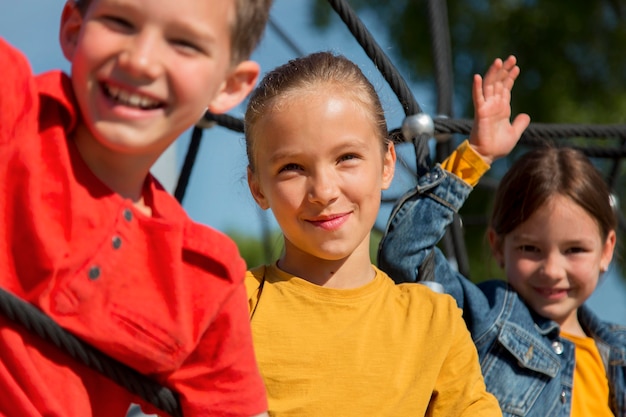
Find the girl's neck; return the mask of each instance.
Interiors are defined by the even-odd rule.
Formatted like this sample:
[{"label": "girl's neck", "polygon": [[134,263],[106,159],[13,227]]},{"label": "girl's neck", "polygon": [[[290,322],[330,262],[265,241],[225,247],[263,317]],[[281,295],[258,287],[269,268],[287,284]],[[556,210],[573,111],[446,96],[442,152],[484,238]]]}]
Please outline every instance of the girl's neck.
[{"label": "girl's neck", "polygon": [[347,257],[337,260],[332,260],[322,259],[301,251],[295,248],[291,247],[291,249],[287,243],[285,253],[278,261],[277,265],[280,269],[314,284],[328,288],[343,289],[350,289],[360,287],[372,281],[375,277],[376,273],[372,266],[368,251],[365,255],[361,253],[363,251],[355,251]]},{"label": "girl's neck", "polygon": [[577,317],[577,311],[574,314],[565,320],[560,323],[560,330],[568,334],[575,336],[583,337],[587,336],[582,327]]}]

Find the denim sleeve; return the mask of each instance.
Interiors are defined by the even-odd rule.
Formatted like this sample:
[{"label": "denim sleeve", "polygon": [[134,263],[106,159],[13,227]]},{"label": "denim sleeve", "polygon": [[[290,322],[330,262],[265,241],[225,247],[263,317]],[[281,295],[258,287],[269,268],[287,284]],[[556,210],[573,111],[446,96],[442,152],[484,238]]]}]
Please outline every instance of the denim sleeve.
[{"label": "denim sleeve", "polygon": [[447,227],[453,220],[454,215],[466,200],[472,188],[467,184],[454,175],[443,170],[439,164],[419,178],[417,185],[398,199],[393,208],[382,239],[379,246],[378,261],[380,267],[397,282],[415,282],[419,280],[418,273],[418,268],[443,236]]},{"label": "denim sleeve", "polygon": [[467,297],[472,297],[472,304],[486,298],[479,288],[455,270],[438,248],[435,246],[443,236],[446,228],[453,220],[453,216],[460,209],[473,188],[454,175],[447,172],[437,165],[428,173],[420,178],[416,187],[404,194],[396,203],[392,211],[379,247],[378,258],[379,267],[397,282],[419,282],[418,269],[426,257],[434,250],[435,266],[434,280],[443,285],[444,291],[455,298],[460,308],[464,309]]},{"label": "denim sleeve", "polygon": [[444,292],[452,296],[463,311],[463,317],[474,340],[493,332],[496,324],[503,316],[508,292],[506,284],[500,281],[487,281],[478,286],[457,272],[436,245],[443,236],[446,228],[452,221],[454,215],[466,200],[472,188],[456,176],[445,171],[438,165],[419,179],[417,186],[406,193],[397,201],[392,211],[379,247],[378,258],[379,267],[398,283],[403,282],[418,282],[423,279],[418,274],[418,268],[429,254],[434,253],[434,281],[442,285]]}]

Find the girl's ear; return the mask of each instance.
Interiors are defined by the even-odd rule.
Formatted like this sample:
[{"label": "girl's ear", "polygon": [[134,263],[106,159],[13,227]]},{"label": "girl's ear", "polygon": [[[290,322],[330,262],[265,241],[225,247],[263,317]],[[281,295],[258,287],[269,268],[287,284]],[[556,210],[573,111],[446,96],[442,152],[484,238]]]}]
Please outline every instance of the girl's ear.
[{"label": "girl's ear", "polygon": [[219,114],[224,113],[240,104],[245,99],[255,86],[260,73],[260,67],[258,63],[248,60],[240,63],[233,69],[231,69],[227,77],[220,86],[216,94],[207,107],[209,111],[215,114]]},{"label": "girl's ear", "polygon": [[616,232],[612,229],[608,234],[607,238],[603,246],[602,251],[600,263],[600,267],[602,272],[606,271],[612,259],[616,243]]},{"label": "girl's ear", "polygon": [[258,180],[258,176],[252,172],[248,166],[247,173],[247,177],[249,188],[254,199],[261,209],[266,210],[269,208],[269,204],[262,191]]},{"label": "girl's ear", "polygon": [[504,268],[503,242],[494,230],[490,227],[487,232],[487,234],[492,253],[498,264],[500,268]]},{"label": "girl's ear", "polygon": [[65,4],[64,8],[62,12],[59,33],[59,38],[61,49],[66,59],[71,62],[78,43],[79,34],[82,26],[83,18],[74,1],[68,0]]},{"label": "girl's ear", "polygon": [[382,190],[385,190],[389,188],[392,182],[394,175],[395,171],[396,157],[395,147],[394,142],[390,141],[387,146],[387,150],[384,157],[383,164]]}]

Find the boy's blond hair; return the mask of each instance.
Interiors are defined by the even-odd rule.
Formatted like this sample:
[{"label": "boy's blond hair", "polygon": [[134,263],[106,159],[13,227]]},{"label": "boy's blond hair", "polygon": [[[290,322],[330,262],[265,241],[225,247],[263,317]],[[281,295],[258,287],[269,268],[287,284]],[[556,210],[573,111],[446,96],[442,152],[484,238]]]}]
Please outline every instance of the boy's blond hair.
[{"label": "boy's blond hair", "polygon": [[[263,34],[269,15],[273,0],[235,0],[236,14],[235,20],[231,28],[231,46],[232,50],[231,59],[231,64],[235,65],[240,62],[248,59],[258,44]],[[82,15],[86,12],[92,0],[74,0]]]}]

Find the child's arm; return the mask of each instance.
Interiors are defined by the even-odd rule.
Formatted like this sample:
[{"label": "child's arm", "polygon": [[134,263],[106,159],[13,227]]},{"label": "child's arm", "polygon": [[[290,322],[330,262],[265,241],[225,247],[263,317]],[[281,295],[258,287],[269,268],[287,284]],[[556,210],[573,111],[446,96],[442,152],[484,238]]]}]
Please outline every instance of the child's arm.
[{"label": "child's arm", "polygon": [[[0,66],[2,70],[2,79],[0,83],[0,145],[7,144],[11,141],[19,140],[27,129],[37,125],[36,112],[30,110],[36,105],[32,97],[37,96],[30,65],[24,55],[0,37]],[[1,158],[0,161],[6,162]]]},{"label": "child's arm", "polygon": [[[474,76],[473,97],[475,108],[474,124],[468,143],[464,143],[442,164],[443,170],[436,166],[430,173],[419,178],[417,186],[408,192],[396,202],[379,248],[379,265],[397,282],[410,282],[419,280],[417,269],[444,234],[446,229],[476,183],[492,161],[509,153],[518,141],[530,121],[529,115],[519,114],[511,124],[510,120],[511,112],[510,105],[511,89],[519,73],[515,58],[511,56],[504,61],[496,59],[483,78],[478,75]],[[444,290],[453,295],[461,307],[463,303],[463,290],[453,293],[457,283],[457,272],[445,261],[436,263],[435,280],[444,284]],[[439,253],[438,259],[443,259]]]}]

